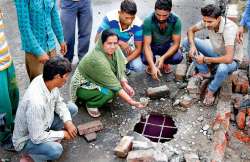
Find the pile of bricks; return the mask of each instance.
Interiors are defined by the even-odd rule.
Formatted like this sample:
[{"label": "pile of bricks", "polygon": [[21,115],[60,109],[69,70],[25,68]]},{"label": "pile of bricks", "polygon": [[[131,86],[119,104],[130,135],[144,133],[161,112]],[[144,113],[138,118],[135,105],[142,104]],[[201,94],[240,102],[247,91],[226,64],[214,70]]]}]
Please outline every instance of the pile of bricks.
[{"label": "pile of bricks", "polygon": [[249,85],[249,81],[247,75],[247,71],[245,70],[238,70],[234,72],[233,72],[231,76],[230,77],[231,82],[232,81],[233,86],[233,90],[236,94],[237,93],[247,94],[248,92]]},{"label": "pile of bricks", "polygon": [[96,140],[97,135],[96,132],[101,130],[103,129],[103,125],[100,120],[95,120],[97,121],[93,121],[86,123],[78,125],[78,127],[77,127],[79,135],[84,136],[88,143],[89,142]]}]

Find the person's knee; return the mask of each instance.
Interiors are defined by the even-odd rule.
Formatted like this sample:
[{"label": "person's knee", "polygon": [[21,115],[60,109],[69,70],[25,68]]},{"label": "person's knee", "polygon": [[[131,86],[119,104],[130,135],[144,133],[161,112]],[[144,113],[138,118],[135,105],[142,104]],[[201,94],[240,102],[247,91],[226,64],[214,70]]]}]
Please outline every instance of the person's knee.
[{"label": "person's knee", "polygon": [[141,58],[134,60],[129,63],[130,64],[129,68],[130,66],[130,70],[137,72],[141,72],[144,71],[144,66],[142,62]]},{"label": "person's knee", "polygon": [[190,48],[189,47],[189,43],[187,38],[185,38],[182,43],[182,47],[184,47],[186,49]]},{"label": "person's knee", "polygon": [[49,150],[49,156],[48,154],[49,160],[54,160],[59,159],[62,154],[63,150],[63,148],[61,144],[56,142],[54,142],[53,145],[52,144],[48,150]]},{"label": "person's knee", "polygon": [[228,73],[228,68],[226,64],[219,64],[219,65],[216,72],[217,75],[227,75]]},{"label": "person's knee", "polygon": [[69,111],[71,115],[71,116],[75,116],[78,112],[78,106],[74,103],[71,101],[69,101],[67,105]]}]

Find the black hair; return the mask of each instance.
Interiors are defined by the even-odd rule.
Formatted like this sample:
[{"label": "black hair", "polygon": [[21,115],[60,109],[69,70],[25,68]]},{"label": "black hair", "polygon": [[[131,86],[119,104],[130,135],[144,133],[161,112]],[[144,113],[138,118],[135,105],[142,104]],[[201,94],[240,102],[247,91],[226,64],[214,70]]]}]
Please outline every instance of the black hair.
[{"label": "black hair", "polygon": [[172,7],[172,0],[157,0],[155,4],[155,11],[157,9],[162,10],[171,11]]},{"label": "black hair", "polygon": [[123,0],[120,6],[120,10],[123,12],[127,13],[131,15],[135,15],[137,12],[137,8],[136,3],[132,0]]},{"label": "black hair", "polygon": [[102,43],[103,45],[105,41],[106,42],[108,38],[108,37],[112,36],[116,36],[118,39],[119,41],[119,38],[117,34],[111,29],[106,29],[102,32],[101,37]]},{"label": "black hair", "polygon": [[44,64],[43,73],[43,77],[44,81],[45,81],[53,80],[55,76],[59,74],[62,78],[63,76],[63,75],[71,72],[72,70],[71,64],[67,59],[60,56],[57,56],[50,59]]},{"label": "black hair", "polygon": [[206,5],[206,6],[201,8],[201,12],[202,16],[206,16],[214,18],[218,18],[219,16],[223,16],[225,15],[225,11],[226,11],[225,5],[220,5],[218,6],[214,4],[208,4],[210,5]]}]

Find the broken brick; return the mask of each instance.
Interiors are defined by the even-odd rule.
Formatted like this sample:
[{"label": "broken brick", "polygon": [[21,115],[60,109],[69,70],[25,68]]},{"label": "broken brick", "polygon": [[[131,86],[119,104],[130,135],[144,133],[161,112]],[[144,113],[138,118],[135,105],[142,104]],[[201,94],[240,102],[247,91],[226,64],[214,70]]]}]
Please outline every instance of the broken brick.
[{"label": "broken brick", "polygon": [[168,93],[170,92],[168,87],[165,85],[162,86],[157,87],[151,88],[153,87],[148,88],[146,94],[147,92],[147,96],[151,98],[158,98],[165,97],[170,94]]},{"label": "broken brick", "polygon": [[232,81],[234,89],[234,92],[239,93],[247,94],[248,93],[249,83],[247,75],[247,72],[244,70],[238,70],[234,72],[233,73],[230,77],[230,78]]},{"label": "broken brick", "polygon": [[219,95],[220,99],[226,100],[230,100],[232,96],[232,82],[230,81],[224,81],[221,87],[220,92],[220,97]]},{"label": "broken brick", "polygon": [[190,94],[192,93],[196,94],[200,94],[200,88],[199,87],[201,83],[201,79],[197,77],[194,77],[190,78],[190,79],[188,83],[187,88],[187,89]]},{"label": "broken brick", "polygon": [[192,106],[193,102],[193,98],[187,95],[184,95],[182,99],[180,100],[180,104],[182,107],[189,108]]},{"label": "broken brick", "polygon": [[126,157],[128,153],[132,148],[132,143],[133,137],[129,136],[124,136],[120,141],[118,145],[115,147],[114,152],[116,156],[117,154],[117,156],[122,158]]},{"label": "broken brick", "polygon": [[142,150],[130,151],[128,154],[127,158],[127,162],[152,162],[157,161],[154,158],[154,150],[152,149],[148,149],[150,150]]},{"label": "broken brick", "polygon": [[239,129],[244,129],[245,128],[246,116],[246,110],[242,110],[240,111],[239,111],[236,117],[236,122]]},{"label": "broken brick", "polygon": [[97,121],[93,121],[79,125],[78,125],[77,129],[78,128],[79,135],[83,135],[91,133],[102,130],[103,129],[103,125],[100,120],[95,120]]},{"label": "broken brick", "polygon": [[96,140],[97,134],[95,132],[91,132],[93,133],[85,134],[84,136],[87,141],[87,142],[91,142],[95,140]]},{"label": "broken brick", "polygon": [[187,65],[185,64],[178,64],[176,68],[175,77],[175,78],[177,81],[181,81],[184,80],[186,73],[187,69]]}]

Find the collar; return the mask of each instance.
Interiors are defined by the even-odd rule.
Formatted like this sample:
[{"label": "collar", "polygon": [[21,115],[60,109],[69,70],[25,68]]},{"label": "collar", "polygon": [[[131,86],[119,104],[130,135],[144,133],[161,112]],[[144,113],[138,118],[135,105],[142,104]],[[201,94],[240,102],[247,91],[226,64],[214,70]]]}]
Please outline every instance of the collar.
[{"label": "collar", "polygon": [[219,25],[219,29],[217,33],[220,34],[222,34],[224,31],[226,19],[225,18],[221,16],[221,20]]},{"label": "collar", "polygon": [[120,30],[120,32],[126,32],[130,30],[134,25],[134,24],[136,17],[135,18],[131,24],[127,29],[122,30],[121,24],[120,23],[118,10],[117,9],[115,18],[118,23]]}]

